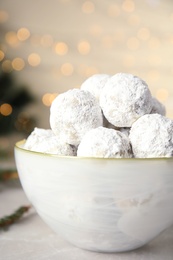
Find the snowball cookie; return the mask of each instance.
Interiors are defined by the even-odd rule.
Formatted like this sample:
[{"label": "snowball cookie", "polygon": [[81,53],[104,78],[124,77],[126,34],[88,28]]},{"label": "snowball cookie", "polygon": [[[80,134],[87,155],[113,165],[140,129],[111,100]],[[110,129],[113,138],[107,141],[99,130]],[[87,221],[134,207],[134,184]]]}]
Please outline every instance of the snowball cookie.
[{"label": "snowball cookie", "polygon": [[162,115],[165,116],[166,114],[166,108],[165,107],[160,101],[153,97],[152,102],[153,102],[152,105],[153,103],[152,109],[150,113],[153,114],[157,113]]},{"label": "snowball cookie", "polygon": [[35,127],[33,131],[31,133],[26,140],[25,145],[24,143],[24,148],[30,150],[32,150],[32,147],[38,143],[38,142],[42,142],[45,138],[49,138],[50,136],[54,136],[54,134],[51,129],[44,129]]},{"label": "snowball cookie", "polygon": [[147,85],[143,80],[136,76],[129,74],[122,73],[118,73],[110,78],[107,82],[101,93],[100,98],[100,105],[102,109],[105,116],[109,122],[117,127],[130,127],[134,121],[136,121],[140,117],[145,114],[150,113],[152,108],[152,97],[149,89]]},{"label": "snowball cookie", "polygon": [[138,119],[132,126],[130,132],[129,138],[131,142],[132,146],[132,149],[135,157],[143,158],[162,157],[168,157],[173,156],[173,120],[166,118],[166,117],[159,114],[147,114]]},{"label": "snowball cookie", "polygon": [[113,129],[109,129],[104,127],[99,127],[97,128],[89,131],[83,138],[81,142],[78,147],[77,154],[77,156],[88,157],[113,158],[128,158],[132,157],[131,148],[129,140],[125,135],[118,131]]},{"label": "snowball cookie", "polygon": [[107,81],[110,77],[110,75],[106,74],[97,74],[93,75],[87,79],[82,83],[81,88],[82,90],[86,90],[90,92],[91,94],[95,96],[98,101],[99,99],[101,90],[103,89]]},{"label": "snowball cookie", "polygon": [[46,153],[68,156],[75,156],[76,154],[76,148],[68,144],[63,142],[56,136],[54,134],[52,131],[52,130],[47,129],[35,128],[31,134],[30,134],[25,143],[23,148],[27,149],[28,150],[39,152]]},{"label": "snowball cookie", "polygon": [[72,145],[78,145],[86,132],[94,128],[100,127],[103,123],[102,112],[98,102],[94,96],[90,92],[78,89],[72,89],[56,97],[56,98],[52,103],[50,110],[50,124],[53,131],[56,135],[60,136],[61,140],[68,143]]}]

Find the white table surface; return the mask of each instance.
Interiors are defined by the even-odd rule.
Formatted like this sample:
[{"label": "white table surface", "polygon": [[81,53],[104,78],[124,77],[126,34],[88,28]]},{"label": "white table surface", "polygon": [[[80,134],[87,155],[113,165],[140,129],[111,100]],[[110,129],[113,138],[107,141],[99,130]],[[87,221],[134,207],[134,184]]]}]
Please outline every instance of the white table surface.
[{"label": "white table surface", "polygon": [[[134,251],[123,253],[105,254],[86,251],[75,247],[62,239],[59,235],[55,234],[41,219],[32,207],[29,212],[25,214],[21,220],[11,226],[8,231],[0,231],[0,260],[52,260],[97,260],[95,259],[104,260],[146,260],[173,260],[173,226],[164,232],[158,237],[146,246]],[[29,203],[19,183],[17,182],[9,181],[4,183],[0,183],[0,217],[8,215],[22,205],[28,205]]]}]

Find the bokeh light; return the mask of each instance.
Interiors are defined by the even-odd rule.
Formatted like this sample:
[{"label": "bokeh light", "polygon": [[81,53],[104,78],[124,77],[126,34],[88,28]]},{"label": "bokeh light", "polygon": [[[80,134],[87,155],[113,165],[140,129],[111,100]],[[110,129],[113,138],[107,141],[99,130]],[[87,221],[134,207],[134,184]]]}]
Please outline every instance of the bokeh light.
[{"label": "bokeh light", "polygon": [[126,12],[133,12],[135,9],[135,5],[134,1],[130,0],[127,0],[123,1],[122,5],[122,9]]},{"label": "bokeh light", "polygon": [[7,12],[4,10],[0,10],[0,23],[4,23],[8,20],[9,16]]},{"label": "bokeh light", "polygon": [[28,62],[31,66],[35,67],[39,65],[41,61],[41,60],[40,56],[36,53],[31,53],[28,57]]},{"label": "bokeh light", "polygon": [[14,70],[19,71],[20,71],[24,68],[25,64],[24,60],[20,58],[16,58],[12,60],[12,66]]},{"label": "bokeh light", "polygon": [[44,105],[49,107],[49,105],[50,107],[53,101],[58,95],[58,93],[45,93],[42,98],[42,101]]},{"label": "bokeh light", "polygon": [[67,54],[68,50],[68,47],[66,43],[64,42],[58,42],[57,44],[56,42],[54,49],[56,53],[57,54],[62,56],[66,54]]},{"label": "bokeh light", "polygon": [[83,55],[87,55],[90,51],[91,47],[89,42],[87,41],[80,41],[78,44],[78,49],[79,53]]},{"label": "bokeh light", "polygon": [[60,68],[62,74],[65,76],[71,76],[73,74],[74,68],[72,64],[70,63],[65,63],[61,66],[61,70]]},{"label": "bokeh light", "polygon": [[94,12],[95,8],[95,6],[93,2],[89,1],[85,1],[82,6],[82,11],[87,14],[90,14]]},{"label": "bokeh light", "polygon": [[16,32],[12,31],[10,31],[6,33],[5,37],[6,41],[9,45],[13,47],[17,47],[19,44],[18,38]]},{"label": "bokeh light", "polygon": [[28,39],[30,36],[30,31],[26,28],[20,28],[17,32],[17,36],[20,41],[24,41]]},{"label": "bokeh light", "polygon": [[12,112],[12,106],[10,104],[6,103],[5,103],[1,105],[0,108],[0,113],[4,116],[9,116]]}]

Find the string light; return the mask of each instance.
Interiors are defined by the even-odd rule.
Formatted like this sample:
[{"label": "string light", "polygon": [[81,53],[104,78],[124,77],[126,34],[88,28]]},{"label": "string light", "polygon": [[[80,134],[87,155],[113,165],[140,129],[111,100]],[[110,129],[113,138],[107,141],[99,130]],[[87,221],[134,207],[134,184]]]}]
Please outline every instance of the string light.
[{"label": "string light", "polygon": [[20,28],[17,32],[17,37],[20,41],[24,41],[28,39],[30,36],[30,31],[26,28]]},{"label": "string light", "polygon": [[41,61],[41,60],[40,56],[36,53],[31,53],[28,57],[28,62],[31,66],[35,67],[39,65]]},{"label": "string light", "polygon": [[78,49],[79,53],[83,55],[87,55],[90,51],[91,47],[90,48],[90,43],[87,41],[82,41],[78,43]]},{"label": "string light", "polygon": [[16,58],[12,60],[12,66],[14,70],[19,71],[20,71],[24,68],[25,64],[24,60],[20,58]]},{"label": "string light", "polygon": [[131,0],[125,0],[122,5],[122,9],[126,12],[133,12],[135,8],[135,5],[133,1]]},{"label": "string light", "polygon": [[0,23],[4,23],[8,20],[9,16],[7,12],[4,10],[0,10]]},{"label": "string light", "polygon": [[95,7],[93,2],[89,1],[85,1],[82,6],[82,11],[87,14],[90,14],[94,12],[95,11]]},{"label": "string light", "polygon": [[1,105],[0,109],[0,113],[4,116],[9,116],[12,112],[12,106],[10,105],[11,104],[5,103]]},{"label": "string light", "polygon": [[61,67],[60,69],[62,74],[65,76],[71,76],[73,74],[74,68],[72,64],[68,63],[64,63]]},{"label": "string light", "polygon": [[44,105],[49,107],[49,105],[50,107],[53,101],[58,95],[58,93],[45,93],[42,98],[42,101]]},{"label": "string light", "polygon": [[12,31],[10,31],[6,33],[5,38],[6,42],[12,47],[16,47],[20,44],[19,43],[16,32]]},{"label": "string light", "polygon": [[54,49],[56,53],[57,54],[62,56],[66,54],[67,54],[68,50],[68,47],[66,43],[64,42],[58,42],[57,44],[56,42]]}]

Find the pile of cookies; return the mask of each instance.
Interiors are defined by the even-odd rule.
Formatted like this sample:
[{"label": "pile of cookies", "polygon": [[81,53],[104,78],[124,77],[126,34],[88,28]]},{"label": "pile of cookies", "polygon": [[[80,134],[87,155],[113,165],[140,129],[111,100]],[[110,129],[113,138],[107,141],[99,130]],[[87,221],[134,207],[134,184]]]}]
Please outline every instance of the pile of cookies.
[{"label": "pile of cookies", "polygon": [[43,129],[35,128],[24,144],[24,148],[29,150],[46,153],[68,156],[96,157],[103,158],[130,158],[134,157],[139,158],[168,157],[173,156],[173,121],[165,116],[166,112],[164,105],[159,102],[156,98],[152,97],[151,93],[146,82],[138,77],[131,74],[122,73],[118,73],[113,76],[105,74],[97,74],[90,77],[82,84],[80,89],[72,89],[57,96],[52,103],[50,110],[50,129]]}]

